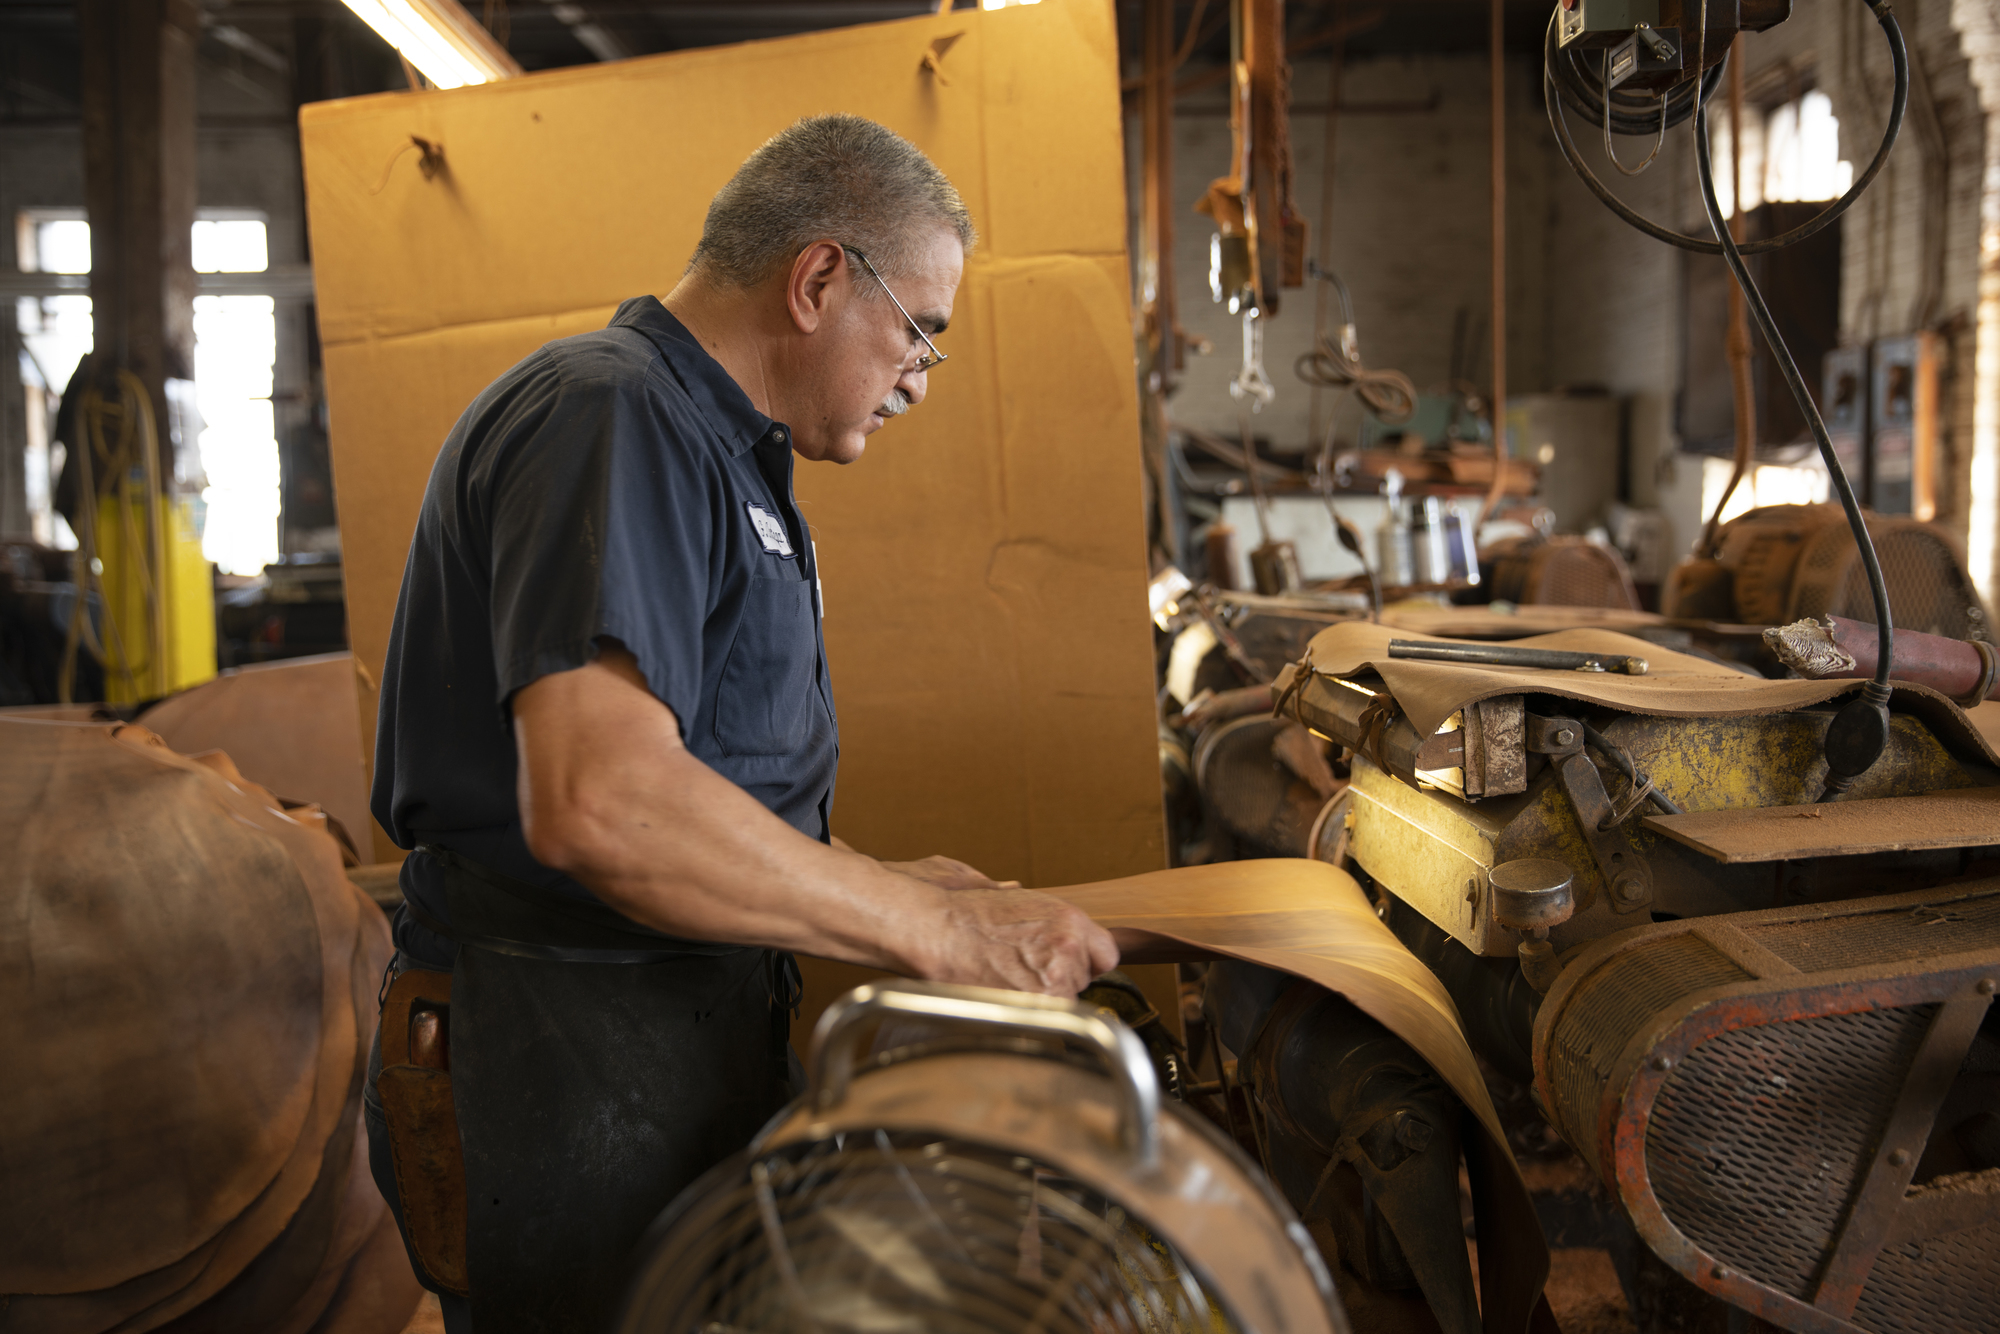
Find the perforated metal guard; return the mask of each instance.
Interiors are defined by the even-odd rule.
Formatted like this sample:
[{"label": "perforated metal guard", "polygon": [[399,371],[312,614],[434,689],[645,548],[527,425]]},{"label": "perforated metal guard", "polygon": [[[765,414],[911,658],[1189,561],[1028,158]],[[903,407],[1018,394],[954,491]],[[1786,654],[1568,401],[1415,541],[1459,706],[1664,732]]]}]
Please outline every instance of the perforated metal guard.
[{"label": "perforated metal guard", "polygon": [[1711,987],[1747,980],[1750,975],[1698,936],[1687,934],[1669,937],[1620,961],[1620,966],[1592,973],[1574,994],[1546,1049],[1555,1098],[1549,1110],[1559,1132],[1603,1175],[1597,1124],[1606,1084],[1635,1032],[1681,998]]},{"label": "perforated metal guard", "polygon": [[1900,1243],[1883,1251],[1855,1312],[1855,1322],[1876,1334],[1935,1334],[1936,1330],[2000,1331],[2000,1286],[1994,1282],[2000,1271],[2000,1224],[1916,1242]]},{"label": "perforated metal guard", "polygon": [[1926,1005],[1738,1029],[1701,1044],[1668,1075],[1655,1103],[1645,1148],[1652,1186],[1675,1225],[1709,1254],[1800,1300],[1808,1300],[1936,1006]]},{"label": "perforated metal guard", "polygon": [[[1898,627],[1958,639],[1989,637],[1984,610],[1955,547],[1940,532],[1915,520],[1876,517],[1868,522],[1882,568],[1892,614]],[[1785,619],[1818,618],[1831,614],[1871,622],[1876,617],[1858,551],[1846,525],[1828,523],[1812,535],[1798,559]]]},{"label": "perforated metal guard", "polygon": [[1787,962],[1808,973],[1935,957],[1944,949],[1944,939],[1985,941],[2000,940],[2000,896],[1959,900],[1946,905],[1845,914],[1812,921],[1784,921],[1747,925],[1745,933]]},{"label": "perforated metal guard", "polygon": [[[1861,1193],[1883,1170],[1892,1119],[1913,1078],[1913,1060],[1950,1005],[1977,1016],[2000,973],[2000,880],[1924,892],[1656,924],[1606,937],[1569,965],[1540,1010],[1535,1039],[1536,1093],[1551,1120],[1618,1194],[1647,1244],[1698,1285],[1795,1332],[1866,1329],[1876,1334],[1962,1334],[2000,1329],[2000,1222],[1983,1203],[1943,1224],[1900,1203],[1897,1181],[1862,1225]],[[1822,1306],[1836,1290],[1860,1297],[1844,1320]],[[1839,1251],[1857,1226],[1882,1251]],[[1901,1161],[1906,1182],[1928,1121]]]}]

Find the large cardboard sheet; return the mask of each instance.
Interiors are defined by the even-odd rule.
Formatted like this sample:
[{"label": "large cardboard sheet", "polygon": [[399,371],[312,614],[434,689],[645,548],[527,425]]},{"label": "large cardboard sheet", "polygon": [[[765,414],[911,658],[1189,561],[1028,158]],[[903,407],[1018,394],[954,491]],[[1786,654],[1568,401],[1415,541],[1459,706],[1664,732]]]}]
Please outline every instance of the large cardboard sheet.
[{"label": "large cardboard sheet", "polygon": [[[855,846],[887,858],[949,852],[999,876],[1043,884],[1127,874],[1163,864],[1128,274],[1113,7],[1099,0],[1056,4],[971,11],[555,72],[444,93],[387,95],[304,107],[302,140],[354,651],[367,674],[379,670],[422,488],[441,440],[478,389],[545,340],[601,326],[624,297],[669,291],[684,267],[712,194],[759,143],[801,115],[840,110],[875,118],[922,146],[961,189],[983,236],[959,294],[948,351],[924,405],[874,438],[864,462],[801,467],[798,488],[822,558],[827,636],[844,738],[836,829]],[[444,169],[426,179],[412,135],[442,147]],[[372,736],[373,694],[363,690],[362,725]]]}]

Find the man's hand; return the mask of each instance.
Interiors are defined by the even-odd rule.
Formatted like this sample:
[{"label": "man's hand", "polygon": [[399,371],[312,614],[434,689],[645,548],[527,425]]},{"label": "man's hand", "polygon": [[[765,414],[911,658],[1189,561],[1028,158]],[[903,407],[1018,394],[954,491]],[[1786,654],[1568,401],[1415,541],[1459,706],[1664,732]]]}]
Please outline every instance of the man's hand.
[{"label": "man's hand", "polygon": [[1110,934],[1081,910],[1055,897],[1019,888],[953,893],[944,906],[946,931],[925,974],[928,979],[1013,989],[1074,998],[1097,976],[1118,966],[1119,951]]},{"label": "man's hand", "polygon": [[934,855],[914,862],[882,861],[882,865],[888,869],[941,889],[953,891],[971,890],[1020,889],[1020,881],[997,882],[971,866],[955,859],[939,855]]}]

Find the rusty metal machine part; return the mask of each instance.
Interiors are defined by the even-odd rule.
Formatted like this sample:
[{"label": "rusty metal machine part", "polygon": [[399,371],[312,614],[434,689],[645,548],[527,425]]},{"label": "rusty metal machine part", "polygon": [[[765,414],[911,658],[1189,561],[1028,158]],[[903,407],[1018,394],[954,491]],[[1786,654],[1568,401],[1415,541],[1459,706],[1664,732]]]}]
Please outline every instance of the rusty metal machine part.
[{"label": "rusty metal machine part", "polygon": [[1389,643],[1389,657],[1394,658],[1532,667],[1556,670],[1616,671],[1631,675],[1645,675],[1648,664],[1642,657],[1531,649],[1501,644],[1461,644],[1391,639]]},{"label": "rusty metal machine part", "polygon": [[[1836,847],[1777,863],[1721,861],[1661,830],[1685,819],[1630,804],[1631,782],[1609,765],[1598,769],[1574,720],[1530,714],[1526,752],[1536,768],[1523,793],[1471,804],[1438,789],[1426,792],[1386,773],[1364,756],[1353,761],[1354,816],[1346,852],[1366,873],[1478,955],[1514,955],[1517,938],[1497,925],[1487,904],[1490,868],[1516,858],[1552,856],[1574,872],[1575,915],[1550,932],[1557,953],[1645,919],[1640,910],[1684,918],[1764,907],[1775,899],[1829,901],[1868,893],[1883,884],[1931,885],[1960,870],[1956,847],[1909,847],[1865,851]],[[1599,731],[1609,742],[1639,758],[1655,785],[1673,801],[1712,819],[1809,804],[1819,787],[1821,739],[1831,717],[1823,708],[1737,719],[1613,717]],[[1896,715],[1884,758],[1857,783],[1850,798],[1902,802],[1909,821],[1916,824],[1927,797],[2000,784],[1990,766],[1952,754],[1914,716]],[[1829,807],[1823,817],[1791,816],[1788,823],[1817,839],[1823,822],[1847,819]],[[1598,822],[1622,811],[1626,819],[1604,830]]]},{"label": "rusty metal machine part", "polygon": [[1377,1292],[1420,1291],[1445,1334],[1476,1334],[1482,1326],[1457,1203],[1463,1105],[1415,1051],[1342,997],[1313,984],[1249,965],[1223,962],[1212,966],[1203,1004],[1214,1030],[1241,1055],[1236,1067],[1252,1112],[1256,1141],[1274,1182],[1308,1223],[1325,1220],[1341,1264]]},{"label": "rusty metal machine part", "polygon": [[1237,718],[1208,728],[1197,743],[1194,760],[1196,779],[1209,820],[1247,855],[1308,856],[1308,837],[1327,798],[1283,761],[1273,748],[1295,724],[1266,716]]},{"label": "rusty metal machine part", "polygon": [[1525,790],[1527,775],[1522,696],[1508,696],[1482,700],[1454,714],[1439,731],[1422,737],[1399,709],[1378,678],[1370,675],[1352,679],[1331,677],[1329,689],[1277,701],[1281,713],[1289,707],[1312,731],[1364,756],[1408,783],[1441,788],[1471,797],[1503,796]]},{"label": "rusty metal machine part", "polygon": [[1989,1004],[2000,979],[2000,881],[1990,880],[1917,893],[1643,926],[1602,939],[1574,961],[1544,1003],[1536,1024],[1536,1093],[1546,1115],[1614,1188],[1649,1246],[1699,1287],[1790,1331],[1967,1331],[2000,1328],[2000,1146],[1990,1132],[2000,1064]]},{"label": "rusty metal machine part", "polygon": [[[1478,706],[1451,709],[1450,683],[1411,676],[1412,709],[1403,709],[1382,674],[1496,669],[1389,664],[1345,647],[1335,631],[1277,684],[1278,708],[1351,749],[1351,784],[1311,841],[1374,882],[1386,926],[1446,985],[1474,1050],[1517,1077],[1537,1068],[1548,1121],[1600,1171],[1652,1254],[1710,1296],[1790,1330],[1929,1334],[2000,1327],[2000,1025],[1975,1015],[1965,989],[2000,976],[2000,942],[1967,973],[1951,932],[1977,933],[1983,898],[2000,937],[2000,884],[1953,885],[1999,861],[2000,769],[1963,716],[1927,692],[1898,690],[1884,749],[1838,805],[1812,805],[1826,785],[1826,737],[1840,704],[1799,695],[1766,714],[1649,716],[1602,699],[1515,694],[1512,731],[1492,728]],[[1544,859],[1568,873],[1572,913],[1542,929],[1507,868]],[[1677,663],[1669,653],[1646,678],[1590,676],[1594,691],[1632,691]],[[1547,930],[1547,958],[1523,957],[1523,930]],[[1277,1126],[1265,1140],[1282,1180],[1288,1139]],[[1735,1014],[1728,1032],[1700,1030],[1701,1015]],[[1887,887],[1907,892],[1891,911],[1870,902]],[[1364,1260],[1396,1256],[1363,1234]],[[1636,1052],[1670,1063],[1609,1065]],[[1514,784],[1475,781],[1514,768]]]},{"label": "rusty metal machine part", "polygon": [[1574,877],[1565,863],[1549,858],[1523,858],[1495,866],[1489,876],[1495,922],[1522,935],[1518,950],[1523,974],[1538,992],[1547,992],[1561,971],[1548,937],[1550,929],[1567,921],[1575,909],[1571,890]]},{"label": "rusty metal machine part", "polygon": [[[1902,629],[1898,633],[1892,674],[1896,680],[1926,685],[1970,708],[2000,691],[2000,654],[1987,640],[1959,640]],[[1763,638],[1782,665],[1811,679],[1873,677],[1879,654],[1872,625],[1828,614],[1823,620],[1805,619],[1763,630]]]},{"label": "rusty metal machine part", "polygon": [[[699,1328],[837,1328],[1082,1331],[1099,1329],[1348,1332],[1324,1265],[1287,1207],[1235,1149],[1175,1104],[1162,1105],[1150,1062],[1134,1036],[1096,1006],[986,989],[900,981],[861,987],[828,1009],[814,1037],[812,1088],[748,1148],[685,1191],[649,1234],[619,1328],[625,1334]],[[892,1047],[864,1065],[857,1047],[884,1018],[903,1024]]]}]

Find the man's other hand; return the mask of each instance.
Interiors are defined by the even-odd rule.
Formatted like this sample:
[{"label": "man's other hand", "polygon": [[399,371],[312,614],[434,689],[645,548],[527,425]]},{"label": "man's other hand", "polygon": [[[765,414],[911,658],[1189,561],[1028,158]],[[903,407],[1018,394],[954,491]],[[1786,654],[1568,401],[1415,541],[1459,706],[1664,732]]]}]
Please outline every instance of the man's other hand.
[{"label": "man's other hand", "polygon": [[1074,998],[1096,977],[1117,967],[1120,953],[1110,934],[1081,910],[1050,895],[1018,888],[981,890],[950,895],[945,904],[945,938],[939,941],[933,966],[925,972],[931,980],[981,985]]},{"label": "man's other hand", "polygon": [[971,866],[955,859],[939,855],[933,855],[917,861],[907,862],[882,861],[882,865],[888,869],[913,878],[938,888],[952,891],[969,890],[1019,889],[1020,881],[997,882]]}]

